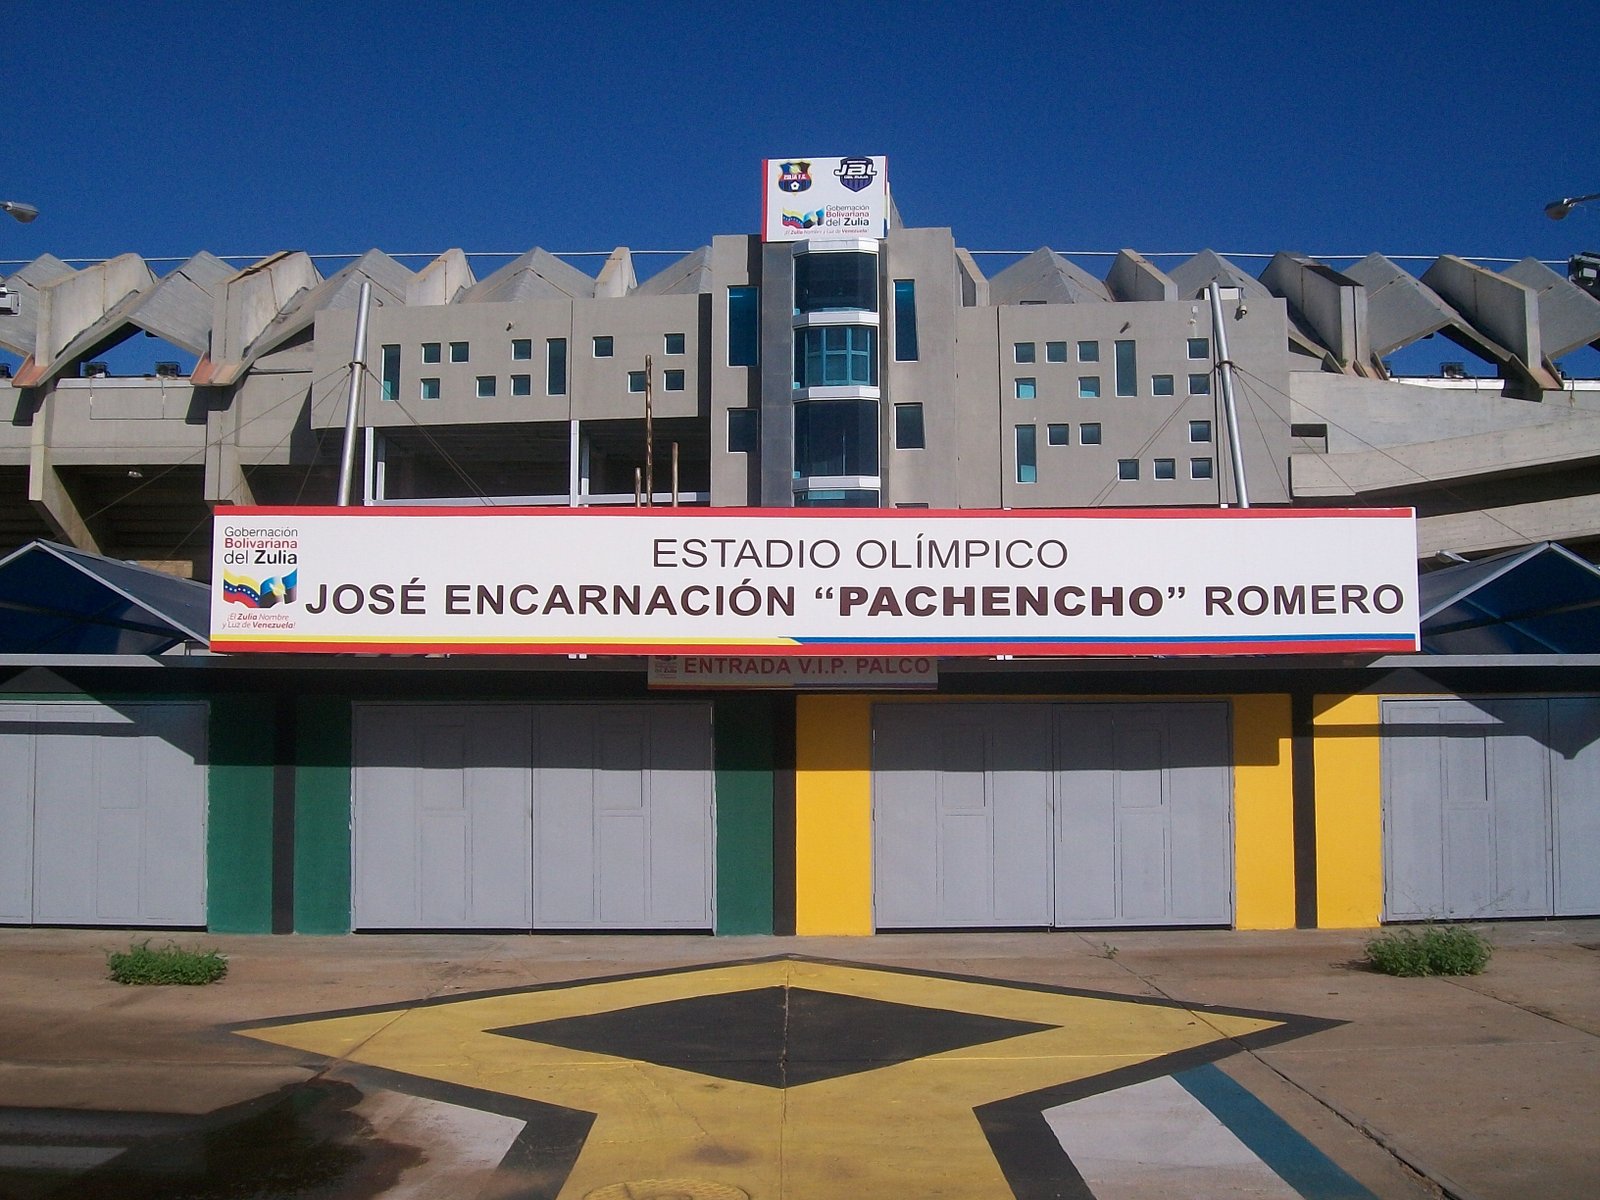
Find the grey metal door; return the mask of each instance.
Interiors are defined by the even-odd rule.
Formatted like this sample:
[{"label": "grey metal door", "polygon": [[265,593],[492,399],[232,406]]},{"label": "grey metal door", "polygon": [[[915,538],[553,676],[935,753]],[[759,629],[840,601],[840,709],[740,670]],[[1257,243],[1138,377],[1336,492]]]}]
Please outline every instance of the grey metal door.
[{"label": "grey metal door", "polygon": [[1385,876],[1384,914],[1387,919],[1478,918],[1548,915],[1552,912],[1552,872],[1548,701],[1537,699],[1436,699],[1385,701],[1381,707],[1384,730],[1382,754]]},{"label": "grey metal door", "polygon": [[712,867],[713,845],[711,721],[709,707],[697,705],[541,705],[536,712],[536,734],[533,848],[534,926],[542,928],[709,928],[712,922]]},{"label": "grey metal door", "polygon": [[66,703],[3,706],[0,710],[0,775],[5,781],[0,820],[0,921],[51,924],[203,925],[205,921],[206,821],[206,705],[202,703]]},{"label": "grey metal door", "polygon": [[527,928],[530,922],[531,714],[525,705],[358,705],[354,713],[355,763],[353,851],[353,915],[356,928]]},{"label": "grey metal door", "polygon": [[1228,709],[1225,703],[1061,705],[1057,719],[1057,826],[1055,876],[1055,923],[1060,926],[1175,925],[1229,925],[1233,921],[1232,788]]},{"label": "grey metal door", "polygon": [[0,923],[27,924],[33,920],[33,860],[35,704],[0,704]]},{"label": "grey metal door", "polygon": [[1554,916],[1600,914],[1600,697],[1551,699],[1550,704],[1550,744],[1552,772],[1554,875]]},{"label": "grey metal door", "polygon": [[1048,926],[1051,922],[1051,712],[1045,705],[880,705],[874,712],[874,797],[875,923],[881,928],[1023,925]]}]

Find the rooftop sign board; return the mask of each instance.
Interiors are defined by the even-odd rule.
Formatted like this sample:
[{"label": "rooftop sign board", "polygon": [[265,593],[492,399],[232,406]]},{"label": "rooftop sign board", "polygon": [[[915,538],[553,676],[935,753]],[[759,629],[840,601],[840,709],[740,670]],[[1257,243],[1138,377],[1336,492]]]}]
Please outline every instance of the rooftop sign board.
[{"label": "rooftop sign board", "polygon": [[684,655],[1148,656],[1407,652],[1419,646],[1414,517],[1411,510],[1166,509],[1063,511],[556,509],[383,508],[230,509],[215,522],[211,643],[219,651]]},{"label": "rooftop sign board", "polygon": [[768,242],[847,237],[880,239],[887,236],[888,208],[887,160],[883,156],[830,158],[797,156],[792,158],[763,160],[763,239]]}]

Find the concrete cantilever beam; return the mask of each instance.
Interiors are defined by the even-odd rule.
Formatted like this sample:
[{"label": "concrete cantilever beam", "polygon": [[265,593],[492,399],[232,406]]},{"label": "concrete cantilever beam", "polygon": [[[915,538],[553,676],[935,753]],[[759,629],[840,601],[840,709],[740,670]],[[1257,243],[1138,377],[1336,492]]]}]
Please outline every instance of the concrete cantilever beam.
[{"label": "concrete cantilever beam", "polygon": [[1537,292],[1538,322],[1544,352],[1551,358],[1558,358],[1584,345],[1600,346],[1600,301],[1536,259],[1527,258],[1500,272],[1503,276]]},{"label": "concrete cantilever beam", "polygon": [[1106,280],[1107,287],[1116,301],[1171,301],[1179,299],[1178,286],[1172,279],[1142,256],[1131,250],[1123,249],[1117,254]]},{"label": "concrete cantilever beam", "polygon": [[1366,292],[1359,282],[1311,258],[1279,252],[1262,273],[1261,281],[1272,293],[1285,299],[1291,311],[1329,351],[1342,369],[1366,373],[1370,370],[1371,356]]},{"label": "concrete cantilever beam", "polygon": [[1517,375],[1522,375],[1525,390],[1560,390],[1561,382],[1546,362],[1541,336],[1538,293],[1526,285],[1451,255],[1441,256],[1420,279],[1454,307],[1474,327],[1508,350]]}]

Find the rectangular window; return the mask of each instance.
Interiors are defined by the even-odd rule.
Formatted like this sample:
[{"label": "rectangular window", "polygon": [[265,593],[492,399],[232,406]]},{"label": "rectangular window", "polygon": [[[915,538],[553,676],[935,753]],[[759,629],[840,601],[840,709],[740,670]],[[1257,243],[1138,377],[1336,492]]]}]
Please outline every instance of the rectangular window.
[{"label": "rectangular window", "polygon": [[1170,458],[1156,458],[1153,463],[1153,477],[1157,480],[1175,480],[1175,460]]},{"label": "rectangular window", "polygon": [[753,286],[729,287],[727,303],[728,337],[728,366],[757,367],[759,360],[759,290]]},{"label": "rectangular window", "polygon": [[481,398],[493,398],[496,394],[496,376],[478,376],[476,382],[476,397]]},{"label": "rectangular window", "polygon": [[382,347],[381,386],[381,399],[385,401],[394,401],[399,398],[401,349],[399,345],[386,345]]},{"label": "rectangular window", "polygon": [[513,374],[511,378],[512,395],[516,397],[526,397],[532,395],[531,382],[531,375],[523,374]]},{"label": "rectangular window", "polygon": [[728,410],[728,439],[730,452],[747,453],[755,453],[758,447],[759,419],[759,410],[754,408]]},{"label": "rectangular window", "polygon": [[1212,438],[1212,426],[1210,420],[1191,420],[1188,425],[1189,431],[1189,441],[1193,443],[1209,443]]},{"label": "rectangular window", "polygon": [[643,393],[646,389],[646,373],[642,370],[628,371],[627,380],[627,390],[631,393]]},{"label": "rectangular window", "polygon": [[1099,344],[1097,341],[1079,341],[1077,345],[1078,360],[1085,363],[1100,362]]},{"label": "rectangular window", "polygon": [[1100,445],[1102,441],[1102,431],[1100,422],[1080,423],[1079,443],[1083,446]]},{"label": "rectangular window", "polygon": [[794,258],[794,313],[809,313],[849,311],[878,312],[878,259],[876,253],[859,251],[832,251],[800,254]]},{"label": "rectangular window", "polygon": [[919,357],[915,285],[915,280],[896,280],[894,284],[895,360],[900,361],[916,361]]},{"label": "rectangular window", "polygon": [[1140,479],[1140,464],[1138,459],[1119,459],[1118,463],[1117,476],[1120,481],[1131,481]]},{"label": "rectangular window", "polygon": [[1115,366],[1115,394],[1119,397],[1137,397],[1137,366],[1136,343],[1132,340],[1118,340],[1114,342]]},{"label": "rectangular window", "polygon": [[422,355],[422,363],[427,364],[436,364],[442,361],[441,355],[442,345],[437,342],[424,342],[421,347]]},{"label": "rectangular window", "polygon": [[614,346],[614,338],[609,335],[593,336],[593,357],[598,358],[608,358],[613,356]]},{"label": "rectangular window", "polygon": [[464,341],[452,341],[450,345],[450,362],[455,363],[465,363],[469,361],[469,343]]},{"label": "rectangular window", "polygon": [[1036,362],[1036,348],[1034,342],[1016,342],[1014,346],[1014,362],[1021,364],[1030,364]]},{"label": "rectangular window", "polygon": [[1187,357],[1191,360],[1206,360],[1210,358],[1210,344],[1208,338],[1200,337],[1192,337],[1187,339]]},{"label": "rectangular window", "polygon": [[1169,374],[1158,374],[1151,377],[1151,385],[1152,395],[1159,397],[1174,396],[1175,381],[1173,376]]},{"label": "rectangular window", "polygon": [[420,397],[424,400],[435,400],[440,398],[440,380],[436,378],[425,378],[420,379]]},{"label": "rectangular window", "polygon": [[1052,363],[1064,363],[1068,361],[1068,350],[1067,343],[1063,341],[1051,341],[1046,343],[1046,361]]},{"label": "rectangular window", "polygon": [[1016,457],[1016,479],[1018,483],[1035,483],[1037,478],[1036,429],[1034,425],[1020,425],[1015,427]]},{"label": "rectangular window", "polygon": [[681,369],[669,369],[663,372],[664,390],[670,392],[680,392],[685,390],[685,372]]},{"label": "rectangular window", "polygon": [[1191,458],[1191,479],[1208,480],[1213,477],[1213,460],[1208,457]]},{"label": "rectangular window", "polygon": [[1190,373],[1188,377],[1188,393],[1193,396],[1202,396],[1211,394],[1209,373]]},{"label": "rectangular window", "polygon": [[664,337],[664,352],[669,355],[681,355],[685,353],[686,340],[684,333],[666,333]]},{"label": "rectangular window", "polygon": [[1070,444],[1070,425],[1053,423],[1047,426],[1047,441],[1050,446],[1066,446]]},{"label": "rectangular window", "polygon": [[1036,378],[1017,378],[1014,382],[1014,394],[1017,399],[1034,399],[1037,397]]},{"label": "rectangular window", "polygon": [[567,389],[567,339],[562,338],[547,339],[547,395],[566,395]]},{"label": "rectangular window", "polygon": [[1087,399],[1099,398],[1101,394],[1101,382],[1099,376],[1085,376],[1078,379],[1078,397]]},{"label": "rectangular window", "polygon": [[813,326],[796,332],[794,343],[794,387],[799,388],[850,386],[876,387],[878,383],[877,348],[877,330],[871,326],[846,325],[842,326]]},{"label": "rectangular window", "polygon": [[518,361],[532,360],[532,339],[513,339],[511,345],[511,356],[513,360]]},{"label": "rectangular window", "polygon": [[901,449],[925,449],[925,435],[922,403],[904,403],[894,405],[895,446]]}]

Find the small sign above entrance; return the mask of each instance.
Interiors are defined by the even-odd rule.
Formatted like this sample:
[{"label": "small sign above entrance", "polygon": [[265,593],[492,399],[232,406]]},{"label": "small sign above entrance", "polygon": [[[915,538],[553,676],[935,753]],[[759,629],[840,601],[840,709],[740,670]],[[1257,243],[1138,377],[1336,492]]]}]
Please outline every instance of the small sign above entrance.
[{"label": "small sign above entrance", "polygon": [[937,688],[937,660],[931,657],[891,656],[777,657],[762,656],[652,656],[649,661],[648,685],[652,688],[688,688],[869,689]]}]

